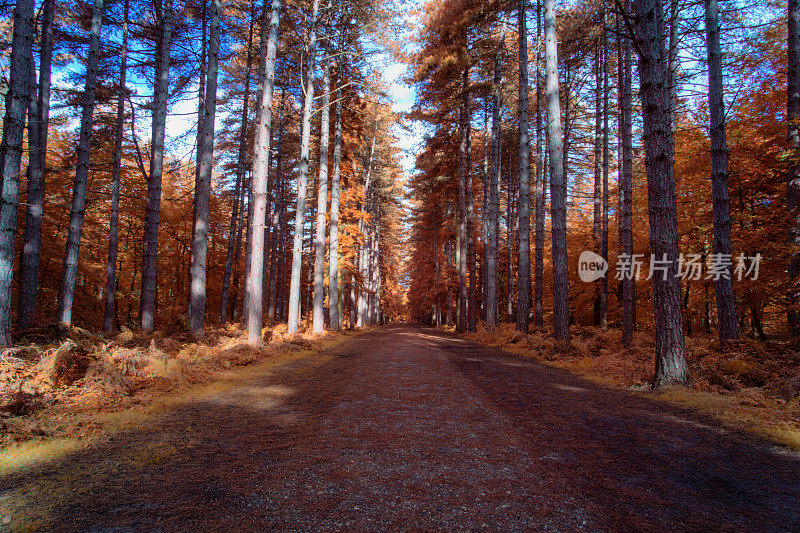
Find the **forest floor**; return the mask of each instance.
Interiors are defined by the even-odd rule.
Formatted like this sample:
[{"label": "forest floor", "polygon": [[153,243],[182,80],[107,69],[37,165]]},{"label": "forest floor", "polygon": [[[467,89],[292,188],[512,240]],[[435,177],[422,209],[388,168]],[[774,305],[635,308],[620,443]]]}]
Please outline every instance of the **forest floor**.
[{"label": "forest floor", "polygon": [[253,365],[272,365],[316,351],[356,332],[287,335],[285,324],[271,324],[264,328],[265,344],[259,347],[249,345],[240,324],[232,324],[226,327],[207,328],[200,339],[180,331],[134,332],[126,328],[112,338],[75,327],[60,331],[56,326],[47,326],[30,332],[16,340],[16,347],[0,352],[0,474],[34,454],[48,453],[57,454],[64,449],[107,436],[118,429],[162,409],[165,398],[171,403],[183,401],[198,389],[216,389],[229,386],[228,382]]},{"label": "forest floor", "polygon": [[104,438],[44,461],[33,461],[5,469],[0,478],[0,530],[176,530],[474,530],[800,530],[800,454],[724,428],[715,420],[625,391],[612,390],[527,358],[431,329],[393,325],[347,339],[317,353],[306,353],[231,373],[226,386],[197,390]]},{"label": "forest floor", "polygon": [[[730,429],[757,434],[765,439],[800,451],[800,344],[797,340],[775,339],[764,342],[748,339],[721,345],[717,337],[706,334],[697,334],[686,338],[692,386],[652,391],[650,386],[654,377],[654,337],[652,331],[637,331],[631,346],[626,348],[621,345],[620,330],[571,326],[571,342],[568,347],[556,342],[549,332],[533,330],[524,336],[511,324],[503,324],[493,333],[487,332],[483,324],[479,324],[478,333],[464,334],[466,338],[532,358],[545,364],[566,370],[604,386],[636,392],[648,398],[679,406],[715,418]],[[453,327],[444,327],[444,331],[453,332]]]}]

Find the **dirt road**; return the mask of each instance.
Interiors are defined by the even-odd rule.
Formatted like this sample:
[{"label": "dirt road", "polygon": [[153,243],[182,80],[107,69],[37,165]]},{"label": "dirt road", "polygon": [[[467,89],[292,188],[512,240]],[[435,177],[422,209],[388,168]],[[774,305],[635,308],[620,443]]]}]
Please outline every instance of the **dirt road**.
[{"label": "dirt road", "polygon": [[424,328],[388,327],[349,340],[328,352],[324,364],[312,364],[317,356],[293,362],[228,391],[168,412],[141,429],[119,435],[111,443],[75,454],[54,464],[0,482],[0,514],[13,517],[7,528],[78,531],[321,530],[503,530],[605,531],[690,530],[756,531],[800,530],[800,460],[797,455],[767,446],[754,439],[725,433],[712,423],[629,394],[606,390],[551,368]]}]

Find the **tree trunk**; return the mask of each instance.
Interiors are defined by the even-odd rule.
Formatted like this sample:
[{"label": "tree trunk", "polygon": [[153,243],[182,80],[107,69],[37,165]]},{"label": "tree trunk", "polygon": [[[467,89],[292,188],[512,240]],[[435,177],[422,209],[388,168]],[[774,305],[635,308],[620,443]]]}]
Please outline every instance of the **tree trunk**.
[{"label": "tree trunk", "polygon": [[[619,102],[619,136],[620,140],[619,193],[619,205],[618,210],[619,224],[619,246],[622,255],[631,259],[633,252],[632,217],[632,191],[633,169],[632,132],[632,86],[631,63],[631,45],[628,39],[620,38],[618,52]],[[623,310],[622,325],[622,342],[625,347],[632,344],[635,327],[635,277],[626,275],[621,281]],[[626,0],[625,10],[629,10],[630,0]]]},{"label": "tree trunk", "polygon": [[469,82],[469,68],[464,66],[461,83],[462,99],[459,115],[459,135],[460,139],[459,154],[459,174],[458,207],[459,219],[458,234],[457,258],[459,273],[458,310],[457,323],[457,331],[466,332],[468,328],[468,307],[469,303],[468,288],[468,279],[466,245],[467,237],[467,214],[466,197],[467,175],[470,171],[467,167],[467,146],[469,142],[469,114],[467,93]]},{"label": "tree trunk", "polygon": [[468,92],[463,93],[463,103],[467,118],[465,134],[465,170],[466,234],[466,244],[467,252],[466,257],[469,280],[468,295],[467,320],[468,330],[472,332],[477,331],[477,288],[475,231],[474,187],[473,183],[470,118]]},{"label": "tree trunk", "polygon": [[[339,309],[339,291],[338,287],[339,267],[339,208],[342,149],[342,125],[343,103],[342,89],[340,86],[336,92],[336,104],[334,134],[334,162],[331,186],[330,240],[329,263],[329,316],[330,328],[335,331],[341,330],[341,321]],[[341,76],[336,82],[342,84]]]},{"label": "tree trunk", "polygon": [[188,311],[190,331],[202,332],[205,321],[208,235],[210,212],[210,201],[214,143],[215,116],[217,96],[217,80],[220,34],[221,0],[212,0],[208,65],[201,137],[198,142],[198,154],[200,158],[198,175],[195,183],[193,237],[192,241],[190,281],[190,301]]},{"label": "tree trunk", "polygon": [[305,78],[306,89],[303,110],[302,126],[295,222],[295,231],[293,243],[292,265],[289,300],[288,333],[293,335],[299,329],[301,314],[300,304],[301,294],[302,257],[304,215],[308,180],[310,148],[311,118],[313,110],[314,92],[314,80],[316,48],[316,27],[320,0],[314,0],[309,30],[309,37],[307,47],[307,66]]},{"label": "tree trunk", "polygon": [[285,88],[281,88],[281,100],[275,152],[275,182],[274,189],[276,194],[274,209],[272,215],[272,231],[273,237],[271,243],[272,249],[269,273],[270,285],[267,315],[270,319],[279,318],[278,309],[279,302],[278,295],[278,271],[280,267],[280,256],[285,235],[285,226],[282,222],[282,213],[285,208],[283,167],[282,160],[282,149],[284,129]]},{"label": "tree trunk", "polygon": [[36,309],[42,234],[43,209],[50,102],[51,70],[53,43],[53,22],[54,0],[46,0],[43,4],[40,53],[40,67],[37,99],[30,104],[28,126],[29,160],[27,178],[26,215],[20,269],[18,312],[18,326],[21,331],[27,329],[33,320]]},{"label": "tree trunk", "polygon": [[252,41],[254,25],[255,3],[251,7],[247,45],[244,90],[240,127],[233,203],[228,240],[225,268],[221,294],[220,317],[220,323],[225,324],[227,320],[231,277],[236,255],[237,239],[240,233],[240,205],[244,189],[243,185],[245,170],[245,156],[247,148],[247,134],[249,111],[250,86],[252,62]]},{"label": "tree trunk", "polygon": [[142,269],[142,283],[140,303],[140,312],[141,326],[144,331],[152,331],[154,326],[154,317],[156,305],[156,287],[158,236],[163,168],[163,163],[169,80],[170,55],[173,9],[173,0],[165,0],[160,39],[156,52],[155,85],[152,125],[152,144],[150,162],[150,173],[148,179],[148,194],[144,235]]},{"label": "tree trunk", "polygon": [[[268,168],[271,133],[272,108],[278,33],[280,17],[281,0],[272,0],[270,13],[269,26],[264,62],[264,69],[260,74],[260,98],[258,105],[255,135],[253,164],[251,176],[252,226],[249,267],[246,279],[247,305],[245,312],[247,319],[248,342],[252,344],[262,343],[263,307],[262,301],[263,295],[264,237],[268,183]],[[261,33],[263,39],[265,27],[262,23]]]},{"label": "tree trunk", "polygon": [[553,288],[553,306],[554,338],[564,342],[570,341],[569,322],[569,291],[566,237],[566,178],[564,174],[562,137],[557,62],[556,14],[553,0],[545,0],[544,24],[545,28],[546,90],[548,118],[548,136],[550,175],[552,236]]},{"label": "tree trunk", "polygon": [[498,299],[498,229],[499,199],[498,195],[499,183],[500,159],[501,140],[500,136],[501,108],[500,94],[502,79],[502,63],[504,43],[507,31],[507,23],[504,19],[501,29],[495,58],[492,100],[492,136],[490,178],[489,192],[490,196],[488,204],[487,244],[486,263],[485,267],[487,271],[486,310],[486,320],[489,331],[494,331],[498,322],[498,311],[497,307]]},{"label": "tree trunk", "polygon": [[541,66],[542,62],[542,5],[541,0],[537,0],[537,60],[536,93],[537,97],[536,114],[536,161],[535,224],[535,240],[534,244],[535,254],[533,302],[534,312],[534,326],[543,327],[543,291],[544,249],[546,206],[546,155],[543,149],[543,136],[542,113],[544,106],[544,94],[542,88]]},{"label": "tree trunk", "polygon": [[[316,171],[312,166],[309,170],[310,184],[310,193],[307,204],[307,209],[309,225],[308,238],[307,242],[308,248],[307,255],[305,303],[301,308],[305,308],[310,320],[314,316],[312,307],[314,287],[314,261],[315,239],[316,217],[316,205],[314,201],[317,189]],[[299,317],[302,319],[302,312]]]},{"label": "tree trunk", "polygon": [[[448,280],[447,294],[446,298],[445,321],[447,325],[453,325],[453,291],[450,283]],[[450,272],[450,268],[454,266],[454,254],[453,243],[451,239],[448,239],[444,244],[444,248],[445,256],[448,268],[448,273]]]},{"label": "tree trunk", "polygon": [[489,98],[484,100],[484,118],[483,145],[484,151],[483,172],[481,178],[482,185],[481,208],[480,212],[481,220],[481,232],[478,240],[482,243],[481,263],[480,263],[481,295],[480,301],[481,319],[485,322],[489,322],[486,315],[487,305],[487,287],[488,283],[487,274],[487,263],[489,224],[488,213],[489,209],[490,181],[490,141],[488,116],[489,112]]},{"label": "tree trunk", "polygon": [[527,34],[525,0],[519,0],[518,5],[519,86],[518,115],[519,119],[518,168],[518,265],[517,271],[518,287],[516,326],[518,331],[527,332],[529,325],[530,303],[530,190],[529,163],[529,131],[528,98],[529,93],[528,80]]},{"label": "tree trunk", "polygon": [[644,127],[645,165],[647,177],[651,252],[657,261],[667,260],[669,267],[666,275],[653,275],[653,297],[656,362],[655,386],[687,384],[689,379],[680,305],[679,281],[677,275],[678,244],[674,168],[674,140],[670,123],[670,95],[665,54],[665,27],[662,0],[635,0],[636,20],[636,37],[641,51],[639,65]]},{"label": "tree trunk", "polygon": [[[602,67],[603,89],[603,130],[602,147],[603,159],[602,182],[602,212],[601,235],[601,249],[600,254],[606,262],[608,262],[609,234],[609,118],[609,75],[608,48],[607,35],[604,30],[602,38],[602,54],[603,58]],[[599,327],[607,330],[608,275],[608,271],[600,280],[600,292]]]},{"label": "tree trunk", "polygon": [[511,172],[508,172],[507,181],[507,202],[506,225],[506,291],[507,303],[507,320],[509,323],[514,322],[514,280],[513,259],[514,237],[516,233],[515,226],[515,208],[514,191],[512,181]]},{"label": "tree trunk", "polygon": [[76,281],[83,224],[86,206],[86,192],[88,183],[89,159],[98,65],[99,59],[99,46],[104,0],[95,0],[92,17],[89,52],[88,56],[82,114],[77,155],[77,166],[73,189],[73,195],[62,276],[59,294],[57,315],[59,323],[67,325],[71,324],[74,293]]},{"label": "tree trunk", "polygon": [[318,181],[317,212],[314,269],[314,284],[312,333],[322,333],[324,329],[324,288],[325,244],[327,200],[327,194],[330,123],[330,94],[331,58],[325,60],[323,79],[323,98],[320,125],[320,152]]},{"label": "tree trunk", "polygon": [[789,275],[790,281],[788,319],[791,336],[800,336],[800,291],[797,287],[800,270],[800,215],[800,0],[788,0],[788,57],[787,80],[787,147],[789,151],[787,162],[787,201],[789,236],[789,242],[791,249],[791,256],[789,264]]},{"label": "tree trunk", "polygon": [[728,187],[728,154],[726,140],[725,109],[723,97],[722,56],[719,31],[719,19],[717,0],[705,0],[705,12],[709,75],[709,91],[710,131],[712,170],[711,175],[714,236],[712,261],[718,260],[724,271],[714,280],[719,325],[718,332],[721,341],[739,339],[738,322],[731,273],[731,230],[730,203]]},{"label": "tree trunk", "polygon": [[281,236],[279,243],[278,284],[278,294],[277,298],[279,311],[278,315],[281,321],[286,321],[288,317],[286,273],[287,261],[287,256],[286,252],[287,246],[287,236],[288,232],[287,221],[288,202],[286,200],[286,178],[282,176],[281,183],[281,196],[283,200],[279,217],[280,234]]},{"label": "tree trunk", "polygon": [[680,16],[679,11],[679,0],[670,0],[670,5],[668,45],[668,82],[670,94],[669,104],[671,131],[675,134],[677,125],[676,120],[677,115],[678,93],[677,79],[678,61],[678,43],[679,37],[678,33]]},{"label": "tree trunk", "polygon": [[114,321],[116,301],[116,267],[118,252],[118,238],[119,204],[121,169],[122,147],[125,109],[124,104],[127,90],[126,81],[128,30],[128,19],[129,1],[125,0],[124,4],[123,33],[120,62],[120,68],[114,150],[113,159],[111,206],[108,241],[109,245],[103,330],[108,333],[114,329]]},{"label": "tree trunk", "polygon": [[[594,177],[593,202],[593,252],[599,255],[601,248],[602,224],[602,206],[603,194],[601,166],[602,162],[602,93],[603,89],[601,63],[601,48],[599,38],[596,43],[594,71],[595,69],[595,105],[594,116],[595,120],[594,141],[594,159],[593,163]],[[601,320],[602,290],[601,279],[594,281],[594,289],[595,293],[593,323],[595,327],[600,326]]]},{"label": "tree trunk", "polygon": [[22,158],[25,117],[35,85],[35,68],[32,52],[34,28],[34,0],[18,0],[15,5],[13,15],[14,20],[10,64],[10,78],[5,98],[5,114],[3,123],[2,142],[0,146],[0,170],[2,179],[0,205],[0,346],[12,347],[11,327],[13,277],[18,204],[19,200],[20,171]]},{"label": "tree trunk", "polygon": [[[365,281],[366,277],[364,274],[366,268],[367,254],[369,240],[369,228],[362,217],[358,224],[359,231],[365,240],[359,244],[358,249],[357,263],[356,267],[358,270],[362,285],[362,290],[358,291],[357,308],[357,325],[361,326],[366,324],[367,312],[367,299],[365,289]],[[378,123],[376,119],[367,162],[364,171],[365,176],[364,181],[364,200],[360,210],[364,212],[369,212],[368,202],[372,177],[372,169],[377,136]]]}]

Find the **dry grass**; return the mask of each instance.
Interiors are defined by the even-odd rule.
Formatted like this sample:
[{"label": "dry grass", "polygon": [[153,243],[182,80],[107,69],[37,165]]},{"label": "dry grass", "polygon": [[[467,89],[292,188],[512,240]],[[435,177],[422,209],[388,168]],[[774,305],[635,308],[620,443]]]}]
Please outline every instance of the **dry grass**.
[{"label": "dry grass", "polygon": [[287,335],[285,325],[271,324],[264,330],[269,342],[257,348],[247,344],[245,332],[235,325],[206,330],[200,340],[185,333],[167,335],[163,332],[146,334],[125,329],[111,339],[76,328],[69,331],[69,338],[62,340],[55,334],[48,337],[47,332],[31,336],[39,343],[19,346],[0,354],[0,475],[36,462],[47,461],[103,439],[120,430],[141,426],[159,412],[196,399],[217,394],[277,364],[321,350],[344,339],[353,332]]},{"label": "dry grass", "polygon": [[569,347],[557,342],[543,330],[526,334],[516,331],[513,325],[503,324],[493,333],[488,333],[482,323],[477,333],[465,334],[469,339],[532,358],[549,365],[564,369],[607,387],[630,390],[657,400],[680,406],[715,418],[731,429],[753,433],[769,441],[800,450],[800,353],[794,343],[787,341],[758,342],[749,339],[722,346],[715,337],[700,335],[686,338],[692,382],[691,387],[656,391],[649,390],[654,376],[654,344],[652,332],[636,332],[633,345],[626,348],[621,346],[620,331],[577,326],[571,328],[572,341]]}]

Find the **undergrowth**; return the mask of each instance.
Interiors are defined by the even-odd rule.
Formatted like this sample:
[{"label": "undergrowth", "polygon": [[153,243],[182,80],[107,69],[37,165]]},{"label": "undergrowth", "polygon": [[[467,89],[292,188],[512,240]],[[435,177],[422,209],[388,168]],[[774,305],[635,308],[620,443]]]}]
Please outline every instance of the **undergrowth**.
[{"label": "undergrowth", "polygon": [[226,372],[281,356],[319,349],[329,342],[348,334],[331,332],[315,335],[301,333],[309,329],[305,323],[300,334],[288,336],[286,324],[272,324],[263,329],[263,345],[255,346],[246,343],[246,333],[239,323],[207,329],[199,337],[177,328],[152,333],[136,332],[126,328],[112,337],[74,327],[68,329],[48,326],[31,331],[19,339],[17,346],[0,352],[0,462],[16,462],[27,455],[26,449],[41,442],[56,450],[64,446],[74,447],[74,441],[102,435],[111,423],[119,425],[136,418],[136,413],[146,411],[154,401],[201,384],[212,384]]}]

